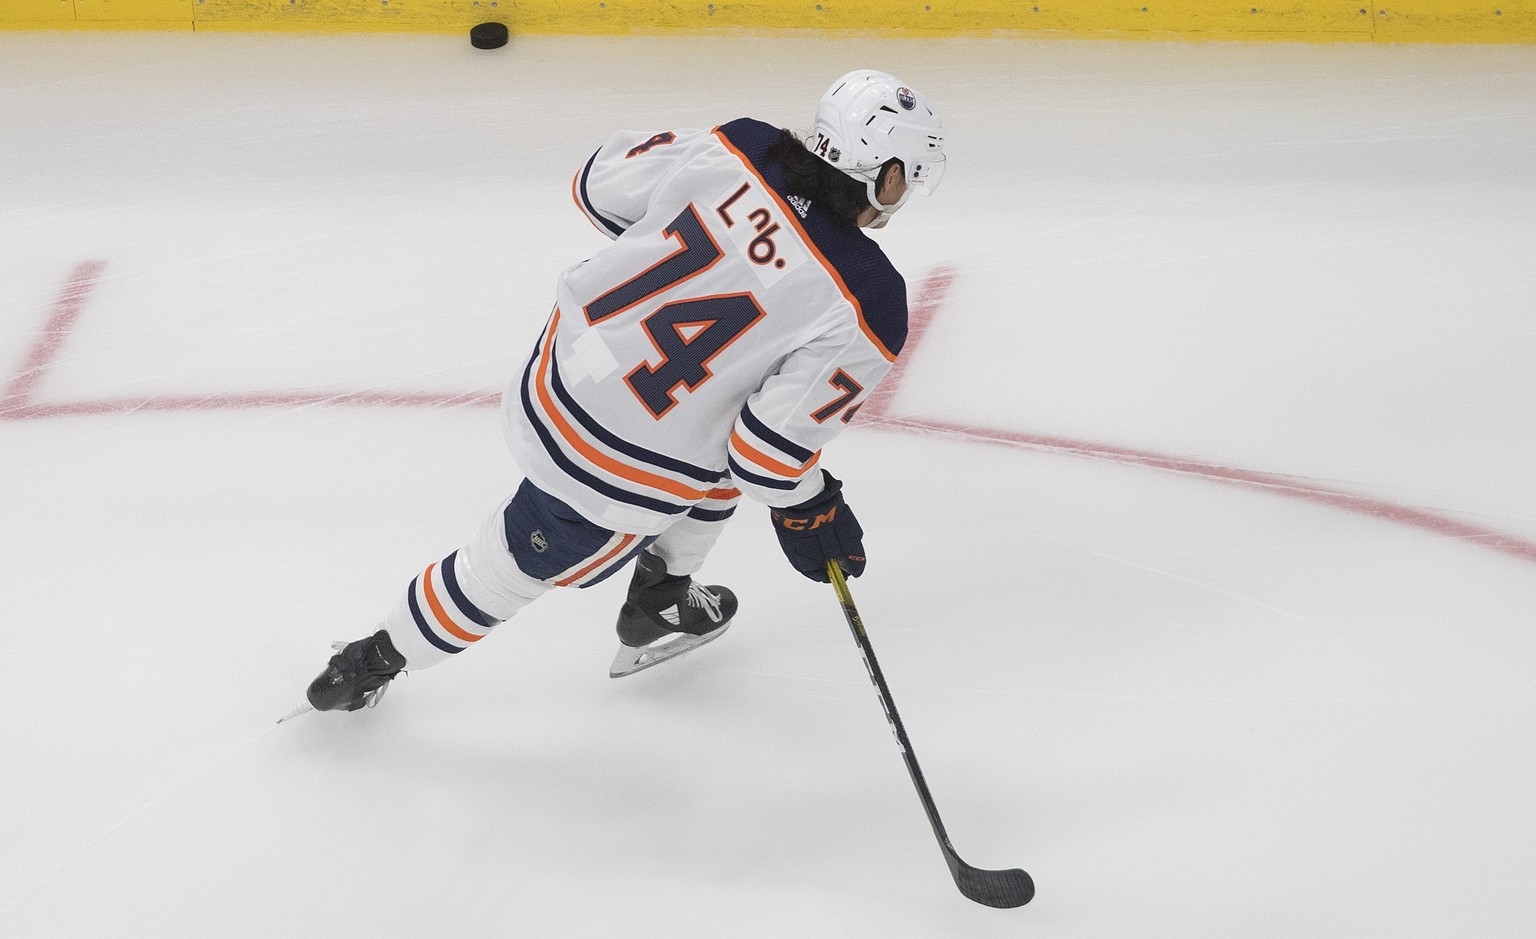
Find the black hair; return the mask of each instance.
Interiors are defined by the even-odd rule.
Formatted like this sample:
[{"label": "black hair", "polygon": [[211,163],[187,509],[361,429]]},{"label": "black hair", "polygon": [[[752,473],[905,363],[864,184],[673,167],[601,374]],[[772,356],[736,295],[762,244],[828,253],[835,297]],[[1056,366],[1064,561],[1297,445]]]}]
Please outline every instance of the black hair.
[{"label": "black hair", "polygon": [[865,183],[838,170],[808,150],[798,136],[790,130],[781,129],[779,139],[769,150],[769,156],[782,165],[787,192],[819,204],[853,225],[870,204]]}]

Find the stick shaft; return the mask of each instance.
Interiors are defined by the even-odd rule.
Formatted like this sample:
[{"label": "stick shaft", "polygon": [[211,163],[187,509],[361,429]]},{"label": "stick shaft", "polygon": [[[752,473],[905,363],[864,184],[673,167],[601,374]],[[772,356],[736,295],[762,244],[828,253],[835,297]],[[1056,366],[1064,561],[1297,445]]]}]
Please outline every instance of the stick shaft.
[{"label": "stick shaft", "polygon": [[1033,880],[1023,869],[991,870],[977,868],[961,860],[951,844],[906,732],[860,616],[851,596],[839,562],[831,561],[826,569],[865,663],[926,814],[957,887],[969,900],[996,908],[1016,908],[1030,902],[1035,892]]},{"label": "stick shaft", "polygon": [[946,861],[955,855],[901,718],[839,564],[834,560],[828,564],[828,573],[849,626],[860,649],[867,669],[931,826],[946,855]]}]

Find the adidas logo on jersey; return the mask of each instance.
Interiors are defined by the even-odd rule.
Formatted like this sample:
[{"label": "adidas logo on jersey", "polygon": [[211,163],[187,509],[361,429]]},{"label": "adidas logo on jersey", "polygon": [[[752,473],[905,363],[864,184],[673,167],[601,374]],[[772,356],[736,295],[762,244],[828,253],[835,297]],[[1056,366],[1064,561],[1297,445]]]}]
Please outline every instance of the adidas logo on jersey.
[{"label": "adidas logo on jersey", "polygon": [[811,202],[802,197],[790,195],[787,200],[802,220],[807,217],[810,210]]}]

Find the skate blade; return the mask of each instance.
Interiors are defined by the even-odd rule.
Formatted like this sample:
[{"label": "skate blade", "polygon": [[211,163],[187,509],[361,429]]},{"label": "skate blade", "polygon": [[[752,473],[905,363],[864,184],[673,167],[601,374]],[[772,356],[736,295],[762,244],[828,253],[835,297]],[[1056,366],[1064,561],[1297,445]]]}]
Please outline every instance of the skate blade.
[{"label": "skate blade", "polygon": [[306,713],[314,710],[313,706],[306,704],[296,708],[282,717],[278,719],[277,723],[280,724]]},{"label": "skate blade", "polygon": [[701,635],[677,633],[670,640],[641,647],[632,647],[621,644],[610,667],[610,678],[620,678],[662,663],[682,655],[714,640],[724,633],[731,624],[727,623],[712,631]]}]

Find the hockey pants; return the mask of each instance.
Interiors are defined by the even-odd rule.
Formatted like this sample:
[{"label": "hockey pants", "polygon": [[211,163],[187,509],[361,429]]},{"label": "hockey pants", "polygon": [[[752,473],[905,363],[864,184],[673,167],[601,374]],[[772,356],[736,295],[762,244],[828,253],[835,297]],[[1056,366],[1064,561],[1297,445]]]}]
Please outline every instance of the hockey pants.
[{"label": "hockey pants", "polygon": [[666,562],[668,573],[691,575],[699,570],[740,498],[704,500],[658,535],[644,536],[615,532],[590,523],[557,498],[526,481],[475,532],[468,544],[421,572],[381,623],[411,669],[427,668],[470,647],[553,586],[591,586],[620,570],[647,548]]}]

